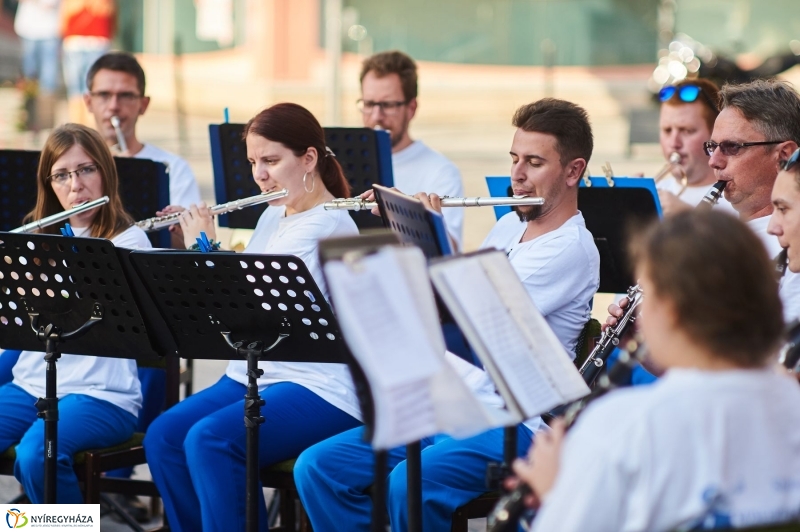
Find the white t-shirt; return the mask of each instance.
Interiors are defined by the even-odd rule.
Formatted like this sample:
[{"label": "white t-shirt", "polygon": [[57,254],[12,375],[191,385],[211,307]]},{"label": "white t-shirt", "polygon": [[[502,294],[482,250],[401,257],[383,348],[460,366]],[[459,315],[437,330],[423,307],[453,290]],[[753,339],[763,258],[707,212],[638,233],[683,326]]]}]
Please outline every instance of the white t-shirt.
[{"label": "white t-shirt", "polygon": [[[57,396],[61,398],[70,394],[82,394],[109,402],[138,417],[142,397],[135,360],[115,358],[63,354],[57,363]],[[46,365],[43,352],[23,351],[12,371],[14,378],[12,382],[34,397],[45,397],[45,373]],[[144,231],[134,226],[114,237],[111,241],[117,247],[136,249],[149,249],[151,245]],[[77,237],[88,236],[88,228],[72,228]]]},{"label": "white t-shirt", "polygon": [[[779,292],[783,307],[784,321],[788,323],[795,319],[800,318],[800,274],[794,273],[787,269],[780,281]],[[768,233],[767,230],[771,216],[766,216],[748,221],[747,224],[762,241],[767,249],[768,255],[772,258],[776,258],[782,249],[777,237]]]},{"label": "white t-shirt", "polygon": [[[333,237],[355,236],[359,231],[347,211],[327,211],[320,205],[307,211],[285,217],[285,206],[270,206],[260,217],[253,235],[244,253],[294,255],[302,260],[327,299],[328,295],[318,257],[318,244],[320,240]],[[313,392],[329,403],[357,419],[361,419],[360,409],[348,367],[343,364],[280,362],[263,361],[258,363],[264,374],[258,381],[260,391],[272,384],[288,381],[301,385]],[[230,361],[226,370],[226,376],[246,386],[246,361]]]},{"label": "white t-shirt", "polygon": [[[678,198],[682,201],[692,206],[698,206],[702,199],[712,186],[708,185],[701,185],[699,186],[687,186]],[[656,189],[666,191],[677,195],[681,190],[682,186],[674,176],[670,175],[664,178],[656,184]],[[713,209],[724,211],[738,216],[738,212],[733,207],[722,195]]]},{"label": "white t-shirt", "polygon": [[656,532],[706,524],[703,528],[740,527],[784,520],[800,514],[800,392],[797,382],[770,369],[709,372],[692,369],[673,369],[651,386],[629,388],[614,392],[589,406],[565,438],[557,480],[534,521],[533,531]]},{"label": "white t-shirt", "polygon": [[198,204],[202,201],[198,184],[190,167],[186,161],[177,155],[163,150],[150,144],[145,144],[143,149],[133,156],[140,159],[147,159],[166,164],[169,176],[170,205],[177,205],[187,208],[193,204]]},{"label": "white t-shirt", "polygon": [[[394,186],[405,194],[413,195],[419,192],[435,193],[441,196],[464,197],[464,191],[460,173],[457,167],[444,156],[428,147],[420,141],[414,141],[411,145],[392,155]],[[456,241],[460,249],[463,241],[463,223],[464,217],[463,208],[444,208],[443,214],[448,232]]]},{"label": "white t-shirt", "polygon": [[35,40],[46,39],[55,39],[60,37],[60,19],[59,0],[26,0],[19,3],[14,22],[14,29],[18,36],[27,39]]},{"label": "white t-shirt", "polygon": [[590,317],[592,299],[599,286],[599,255],[592,235],[586,228],[583,215],[579,212],[557,229],[526,242],[520,242],[528,224],[520,224],[518,215],[512,212],[503,216],[495,225],[481,245],[482,249],[495,248],[506,251],[511,264],[521,279],[534,303],[565,348],[573,356],[579,335]]}]

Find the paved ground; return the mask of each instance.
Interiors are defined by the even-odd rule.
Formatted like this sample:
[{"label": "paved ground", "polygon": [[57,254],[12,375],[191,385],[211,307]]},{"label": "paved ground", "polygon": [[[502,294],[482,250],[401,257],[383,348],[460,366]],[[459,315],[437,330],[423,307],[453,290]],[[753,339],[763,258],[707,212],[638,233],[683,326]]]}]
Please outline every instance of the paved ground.
[{"label": "paved ground", "polygon": [[[508,151],[513,131],[512,127],[486,126],[479,124],[428,124],[414,129],[413,134],[452,159],[462,172],[467,195],[487,195],[484,176],[507,174],[509,167]],[[186,137],[180,140],[177,116],[172,111],[153,110],[140,120],[140,139],[181,154],[188,160],[200,183],[203,197],[212,205],[214,198],[207,125],[219,119],[193,115],[186,117]],[[627,151],[627,135],[620,132],[620,117],[615,117],[607,126],[603,123],[593,123],[598,149],[590,165],[593,175],[597,174],[602,163],[609,160],[618,176],[640,171],[655,172],[662,164],[657,146],[649,145],[637,146],[630,158],[619,156]],[[0,149],[39,149],[45,138],[43,134],[36,137],[29,133],[20,134],[13,129],[20,98],[14,89],[0,87]],[[465,247],[475,250],[495,221],[491,209],[472,209],[467,211],[465,225]],[[225,363],[216,361],[197,361],[195,368],[195,389],[200,390],[215,382],[224,371]],[[18,484],[10,477],[0,477],[0,501],[11,500],[18,492]],[[105,518],[102,524],[103,531],[113,532],[127,528]],[[476,532],[486,527],[482,519],[471,523],[470,532]],[[605,300],[595,302],[596,313],[600,315],[607,304]],[[58,122],[63,122],[67,116],[63,105],[58,108]],[[148,472],[145,465],[136,470],[137,476],[148,477]],[[233,236],[223,230],[223,241]]]}]

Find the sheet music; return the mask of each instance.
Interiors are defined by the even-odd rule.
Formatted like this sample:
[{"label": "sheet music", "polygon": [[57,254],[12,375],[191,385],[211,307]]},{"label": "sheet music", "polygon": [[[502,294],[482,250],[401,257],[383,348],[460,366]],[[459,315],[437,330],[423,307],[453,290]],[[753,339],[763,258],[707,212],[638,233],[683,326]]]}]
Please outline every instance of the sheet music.
[{"label": "sheet music", "polygon": [[438,290],[497,384],[500,391],[509,406],[516,406],[524,417],[529,418],[547,411],[567,401],[586,395],[589,391],[565,350],[534,305],[504,254],[500,252],[482,254],[442,262],[431,267],[431,276]]},{"label": "sheet music", "polygon": [[391,247],[360,259],[354,264],[337,261],[327,263],[324,267],[340,327],[353,355],[358,361],[370,383],[375,407],[375,422],[372,445],[377,449],[387,449],[442,432],[458,437],[470,436],[491,428],[520,421],[505,412],[483,406],[445,359],[445,349],[424,256],[418,248],[401,248]]}]

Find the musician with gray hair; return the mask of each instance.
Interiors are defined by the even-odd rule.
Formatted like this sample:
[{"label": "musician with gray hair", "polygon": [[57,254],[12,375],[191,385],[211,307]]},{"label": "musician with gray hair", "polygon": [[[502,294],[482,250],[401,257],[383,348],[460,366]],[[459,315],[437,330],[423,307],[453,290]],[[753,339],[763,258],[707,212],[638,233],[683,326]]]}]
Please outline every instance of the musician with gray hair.
[{"label": "musician with gray hair", "polygon": [[[564,347],[571,353],[590,314],[591,300],[599,285],[599,253],[577,207],[577,188],[593,149],[592,131],[585,110],[570,102],[548,98],[520,107],[512,119],[516,130],[510,151],[512,185],[515,195],[545,198],[545,205],[525,206],[500,218],[481,247],[503,249],[530,296]],[[345,432],[313,446],[302,453],[296,462],[294,474],[298,492],[316,532],[340,530],[345,522],[349,531],[368,531],[370,526],[371,501],[368,489],[373,482],[373,452],[361,428]],[[502,462],[503,429],[495,429],[465,440],[456,440],[444,434],[422,440],[422,517],[424,530],[438,531],[450,529],[453,511],[485,492],[485,473],[488,462]],[[388,450],[389,478],[387,504],[392,530],[408,530],[405,449]],[[539,417],[517,426],[517,455],[523,454],[544,425]],[[418,194],[418,198],[433,208],[438,208],[438,197]]]}]

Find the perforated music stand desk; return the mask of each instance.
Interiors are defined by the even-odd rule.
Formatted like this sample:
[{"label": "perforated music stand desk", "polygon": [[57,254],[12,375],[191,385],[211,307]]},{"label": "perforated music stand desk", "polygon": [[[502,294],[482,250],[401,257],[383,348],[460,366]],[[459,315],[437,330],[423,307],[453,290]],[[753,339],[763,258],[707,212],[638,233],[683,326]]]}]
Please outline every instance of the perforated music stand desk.
[{"label": "perforated music stand desk", "polygon": [[[578,207],[584,217],[587,228],[592,234],[600,256],[600,284],[598,292],[605,293],[625,293],[629,287],[635,284],[633,272],[628,260],[627,247],[628,232],[633,228],[662,215],[662,210],[653,178],[614,177],[610,179],[603,177],[581,178],[578,193]],[[495,197],[504,197],[509,196],[510,178],[506,176],[489,176],[486,180],[491,195]],[[495,207],[497,219],[511,211],[511,207]]]},{"label": "perforated music stand desk", "polygon": [[46,395],[37,402],[38,416],[45,419],[45,472],[44,487],[45,503],[56,503],[57,423],[58,415],[56,361],[61,355],[61,344],[68,345],[67,351],[72,354],[120,358],[155,357],[159,355],[150,342],[149,331],[136,295],[129,285],[115,246],[108,240],[89,238],[67,238],[51,235],[0,233],[0,348],[36,351],[46,350]]},{"label": "perforated music stand desk", "polygon": [[[362,128],[326,127],[324,131],[327,145],[334,153],[343,170],[350,186],[352,195],[361,194],[376,184],[392,187],[394,183],[392,170],[391,144],[388,132]],[[215,187],[215,196],[218,204],[259,194],[261,191],[254,181],[246,153],[246,147],[242,138],[244,124],[237,123],[209,124],[209,131]],[[218,216],[220,227],[254,229],[259,218],[268,205],[264,204]],[[376,228],[381,226],[380,221],[368,212],[351,211],[350,214],[360,229]]]},{"label": "perforated music stand desk", "polygon": [[248,381],[245,399],[245,423],[247,431],[246,526],[248,532],[258,529],[258,426],[264,421],[259,412],[264,402],[258,394],[257,379],[263,372],[257,368],[260,360],[291,362],[346,363],[348,353],[331,310],[303,261],[295,256],[165,251],[133,251],[129,259],[175,341],[178,353],[184,358],[236,360],[246,359],[248,368]]},{"label": "perforated music stand desk", "polygon": [[[40,151],[24,150],[0,150],[0,231],[9,231],[22,225],[22,219],[36,206],[37,180],[37,169],[40,155]],[[151,160],[125,157],[114,157],[119,178],[120,194],[125,208],[136,221],[152,217],[159,210],[170,203],[168,170],[166,165]],[[167,230],[148,234],[153,246],[170,247],[170,235]]]}]

